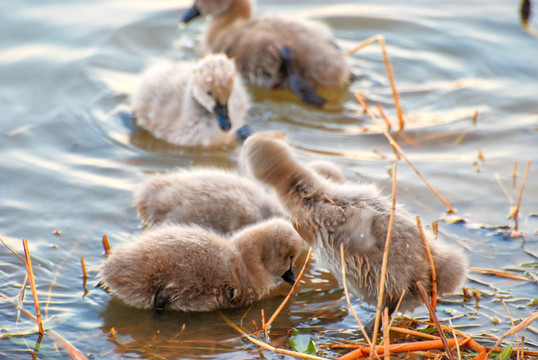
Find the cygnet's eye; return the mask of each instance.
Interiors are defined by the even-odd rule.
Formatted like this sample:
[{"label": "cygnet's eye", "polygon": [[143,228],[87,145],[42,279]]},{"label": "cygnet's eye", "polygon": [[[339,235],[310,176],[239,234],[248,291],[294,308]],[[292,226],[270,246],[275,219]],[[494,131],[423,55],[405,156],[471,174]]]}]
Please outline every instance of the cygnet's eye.
[{"label": "cygnet's eye", "polygon": [[207,90],[207,92],[206,92],[208,96],[212,97],[213,95],[212,91],[211,90]]}]

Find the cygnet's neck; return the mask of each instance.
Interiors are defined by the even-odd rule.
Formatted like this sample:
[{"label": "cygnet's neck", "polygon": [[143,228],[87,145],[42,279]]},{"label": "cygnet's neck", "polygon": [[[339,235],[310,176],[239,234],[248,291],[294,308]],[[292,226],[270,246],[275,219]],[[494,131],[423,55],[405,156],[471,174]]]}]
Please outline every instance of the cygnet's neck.
[{"label": "cygnet's neck", "polygon": [[237,251],[244,262],[249,276],[249,285],[258,296],[261,297],[266,295],[275,282],[273,275],[269,273],[269,272],[264,265],[263,257],[264,249],[257,244],[251,237],[234,239],[234,243],[236,247]]},{"label": "cygnet's neck", "polygon": [[214,15],[212,20],[209,23],[206,32],[206,38],[207,42],[210,46],[212,52],[225,51],[226,48],[230,46],[230,41],[237,38],[234,33],[241,30],[243,23],[252,17],[252,6],[249,0],[235,0],[227,10],[220,14]]}]

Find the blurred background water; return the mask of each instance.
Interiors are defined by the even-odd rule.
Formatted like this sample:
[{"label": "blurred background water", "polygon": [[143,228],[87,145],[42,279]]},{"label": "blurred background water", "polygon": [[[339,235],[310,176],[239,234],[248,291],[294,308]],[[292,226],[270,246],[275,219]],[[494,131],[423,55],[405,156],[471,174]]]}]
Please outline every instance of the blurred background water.
[{"label": "blurred background water", "polygon": [[[97,282],[95,267],[103,260],[102,236],[107,233],[112,247],[127,240],[141,228],[132,203],[133,188],[149,173],[196,165],[211,165],[235,169],[239,149],[187,150],[169,145],[124,122],[116,113],[129,109],[129,99],[137,84],[141,70],[158,59],[194,59],[204,21],[197,21],[180,30],[176,24],[191,1],[153,0],[38,1],[20,0],[0,4],[0,236],[11,248],[22,255],[21,238],[28,238],[45,326],[56,331],[87,356],[100,359],[140,358],[259,358],[257,348],[241,338],[216,314],[185,314],[169,312],[157,317],[152,312],[135,310],[93,287]],[[453,318],[454,324],[471,335],[491,334],[499,337],[511,325],[499,298],[504,297],[514,319],[524,318],[537,311],[538,193],[538,43],[533,19],[528,30],[521,28],[517,1],[446,1],[433,4],[425,1],[259,1],[256,10],[321,20],[333,27],[337,43],[345,51],[372,35],[384,34],[407,122],[400,144],[422,173],[458,211],[457,216],[466,222],[440,221],[441,239],[465,250],[473,267],[514,270],[530,280],[522,281],[471,273],[465,285],[483,292],[477,311],[474,300],[462,303],[461,295],[439,305],[439,318]],[[392,97],[379,47],[376,43],[348,57],[358,79],[349,88],[332,94],[327,112],[304,107],[287,92],[252,90],[253,103],[248,120],[255,130],[283,130],[304,160],[323,159],[342,165],[349,180],[376,181],[389,194],[393,151],[352,95],[356,90],[372,104],[381,103],[390,118],[395,119]],[[277,319],[270,334],[273,345],[288,347],[288,329],[295,328],[319,344],[354,338],[356,324],[333,277],[313,262],[299,291]],[[33,323],[17,312],[14,303],[25,279],[25,265],[2,245],[0,251],[0,359],[28,359],[31,353],[42,359],[70,358],[69,354],[47,334],[37,346]],[[398,199],[410,210],[421,215],[424,224],[446,218],[446,208],[426,187],[407,164],[400,160],[398,171]],[[274,311],[289,288],[284,283],[272,297],[246,309],[223,313],[253,332],[253,320],[260,326],[260,311],[264,308],[266,316]],[[532,161],[521,204],[519,227],[523,237],[510,237],[510,208],[516,203],[527,160]],[[353,303],[361,319],[371,318],[373,309],[354,299]],[[536,325],[522,333],[532,348],[538,346]],[[89,275],[86,296],[82,283],[81,256],[85,259]],[[34,314],[32,299],[28,288],[22,307]],[[4,337],[2,334],[31,332],[23,337]],[[418,308],[413,316],[425,316],[425,308]],[[517,181],[511,177],[517,160]]]}]

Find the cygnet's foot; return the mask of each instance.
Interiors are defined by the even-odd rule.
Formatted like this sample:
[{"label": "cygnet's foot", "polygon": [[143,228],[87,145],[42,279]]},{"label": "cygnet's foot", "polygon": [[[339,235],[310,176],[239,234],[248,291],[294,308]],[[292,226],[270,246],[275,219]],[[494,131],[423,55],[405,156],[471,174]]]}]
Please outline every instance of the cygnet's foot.
[{"label": "cygnet's foot", "polygon": [[239,141],[241,142],[245,140],[255,132],[247,125],[244,125],[242,126],[236,130],[236,135]]}]

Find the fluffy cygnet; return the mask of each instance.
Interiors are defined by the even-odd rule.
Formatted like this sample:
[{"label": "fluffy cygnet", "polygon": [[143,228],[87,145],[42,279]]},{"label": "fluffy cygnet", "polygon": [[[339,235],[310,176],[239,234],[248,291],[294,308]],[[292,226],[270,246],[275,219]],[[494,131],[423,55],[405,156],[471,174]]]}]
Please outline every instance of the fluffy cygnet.
[{"label": "fluffy cygnet", "polygon": [[315,106],[322,106],[326,100],[315,91],[323,89],[340,87],[350,81],[351,73],[342,53],[335,43],[331,31],[326,25],[313,21],[281,16],[268,16],[252,17],[252,5],[250,0],[195,0],[193,6],[183,17],[182,21],[187,22],[200,15],[213,16],[206,29],[201,52],[223,52],[236,60],[238,68],[246,80],[255,86],[263,88],[288,88],[306,103]]},{"label": "fluffy cygnet", "polygon": [[234,142],[244,134],[244,127],[249,101],[247,93],[233,61],[221,53],[208,56],[197,62],[162,62],[147,69],[143,75],[141,84],[133,96],[132,107],[136,115],[138,125],[148,130],[156,137],[176,145],[185,146],[223,146]]},{"label": "fluffy cygnet", "polygon": [[213,168],[200,168],[188,170],[180,170],[172,173],[152,175],[141,184],[135,193],[134,200],[138,213],[145,224],[152,226],[162,223],[195,224],[222,234],[229,234],[247,225],[260,222],[269,218],[282,216],[283,210],[275,196],[266,192],[260,184],[231,172]]},{"label": "fluffy cygnet", "polygon": [[341,168],[337,165],[331,162],[323,160],[315,160],[308,163],[307,165],[317,173],[323,177],[334,182],[341,184],[345,183],[346,179],[343,173]]},{"label": "fluffy cygnet", "polygon": [[[253,175],[263,182],[273,186],[296,228],[303,238],[313,246],[317,259],[341,282],[340,244],[344,244],[347,281],[352,292],[370,304],[376,304],[379,296],[378,287],[391,208],[391,202],[372,184],[336,183],[325,179],[297,161],[288,144],[278,139],[266,138],[260,133],[247,140],[242,148]],[[426,289],[431,289],[431,274],[429,261],[414,218],[398,206],[395,214],[386,276],[384,304],[392,313],[404,289],[406,294],[400,307],[401,311],[412,310],[423,302],[415,283],[420,280]],[[466,272],[466,258],[461,251],[430,239],[429,244],[433,255],[438,281],[438,292],[442,294],[456,290],[463,280]]]},{"label": "fluffy cygnet", "polygon": [[301,249],[302,239],[288,222],[281,219],[273,219],[246,228],[229,240],[197,226],[167,225],[142,232],[131,241],[114,248],[101,266],[100,273],[103,287],[110,290],[124,300],[127,304],[140,308],[162,310],[166,308],[184,311],[210,311],[221,309],[242,307],[251,304],[267,295],[280,276],[290,283],[294,283],[292,266]]}]

